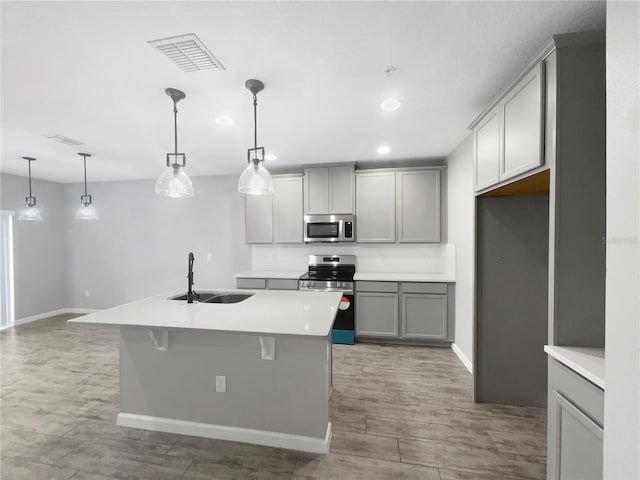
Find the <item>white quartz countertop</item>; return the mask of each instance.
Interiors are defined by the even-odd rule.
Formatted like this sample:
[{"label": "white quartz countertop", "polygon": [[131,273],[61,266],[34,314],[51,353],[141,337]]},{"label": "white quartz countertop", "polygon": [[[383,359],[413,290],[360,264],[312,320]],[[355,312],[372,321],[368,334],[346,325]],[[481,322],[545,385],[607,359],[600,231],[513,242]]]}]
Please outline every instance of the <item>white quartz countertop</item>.
[{"label": "white quartz countertop", "polygon": [[301,276],[307,272],[307,270],[302,271],[254,271],[244,272],[233,275],[236,278],[259,278],[282,279],[297,279]]},{"label": "white quartz countertop", "polygon": [[605,352],[604,348],[570,347],[544,345],[544,351],[550,356],[601,388],[605,389]]},{"label": "white quartz countertop", "polygon": [[184,300],[169,300],[170,297],[184,294],[184,290],[165,293],[69,320],[68,324],[97,324],[102,325],[173,329],[195,329],[268,335],[329,336],[342,294],[334,292],[286,291],[278,290],[244,290],[198,289],[200,293],[207,291],[231,293],[255,293],[252,297],[235,304],[188,303]]},{"label": "white quartz countertop", "polygon": [[354,276],[354,280],[359,281],[379,281],[402,282],[431,282],[452,283],[456,282],[454,276],[440,273],[410,273],[396,272],[392,273],[388,272],[372,273],[365,273],[357,272]]}]

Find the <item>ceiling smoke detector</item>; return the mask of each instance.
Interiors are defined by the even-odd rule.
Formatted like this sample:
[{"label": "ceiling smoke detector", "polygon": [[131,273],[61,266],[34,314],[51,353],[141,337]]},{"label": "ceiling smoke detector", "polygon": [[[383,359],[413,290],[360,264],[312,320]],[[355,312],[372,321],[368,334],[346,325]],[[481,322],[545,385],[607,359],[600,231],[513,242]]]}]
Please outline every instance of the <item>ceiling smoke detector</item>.
[{"label": "ceiling smoke detector", "polygon": [[165,55],[181,69],[186,72],[192,72],[204,70],[225,70],[224,66],[219,62],[194,33],[150,41],[147,43]]},{"label": "ceiling smoke detector", "polygon": [[75,146],[85,145],[85,143],[78,141],[62,135],[56,134],[44,134],[43,136],[48,139],[62,143],[66,145]]}]

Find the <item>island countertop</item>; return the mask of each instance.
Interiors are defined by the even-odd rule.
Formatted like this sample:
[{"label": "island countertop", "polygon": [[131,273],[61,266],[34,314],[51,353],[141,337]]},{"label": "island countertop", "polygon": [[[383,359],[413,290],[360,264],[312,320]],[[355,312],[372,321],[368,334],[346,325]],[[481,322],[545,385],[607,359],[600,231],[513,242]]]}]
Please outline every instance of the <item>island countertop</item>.
[{"label": "island countertop", "polygon": [[267,335],[329,336],[342,294],[335,292],[323,292],[260,290],[255,291],[220,289],[204,289],[201,291],[213,291],[223,293],[254,293],[251,297],[238,303],[229,304],[195,303],[190,304],[184,301],[168,299],[184,293],[183,289],[150,297],[69,320],[69,324],[89,324],[169,329],[194,329]]}]

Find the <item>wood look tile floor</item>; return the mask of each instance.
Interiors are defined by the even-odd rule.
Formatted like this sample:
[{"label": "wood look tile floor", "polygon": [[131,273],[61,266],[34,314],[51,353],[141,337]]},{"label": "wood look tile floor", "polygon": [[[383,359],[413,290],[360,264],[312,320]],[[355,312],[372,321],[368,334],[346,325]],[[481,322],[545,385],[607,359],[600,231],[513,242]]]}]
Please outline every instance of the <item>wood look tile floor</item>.
[{"label": "wood look tile floor", "polygon": [[359,344],[352,346],[334,345],[334,388],[329,409],[334,431],[329,455],[315,455],[286,450],[118,427],[114,424],[119,406],[118,331],[112,328],[66,325],[66,320],[74,315],[61,315],[3,331],[0,335],[1,379],[0,400],[0,478],[8,480],[67,479],[79,480],[136,479],[162,480],[231,479],[333,479],[507,480],[545,478],[546,411],[542,409],[471,403],[472,378],[449,349]]}]

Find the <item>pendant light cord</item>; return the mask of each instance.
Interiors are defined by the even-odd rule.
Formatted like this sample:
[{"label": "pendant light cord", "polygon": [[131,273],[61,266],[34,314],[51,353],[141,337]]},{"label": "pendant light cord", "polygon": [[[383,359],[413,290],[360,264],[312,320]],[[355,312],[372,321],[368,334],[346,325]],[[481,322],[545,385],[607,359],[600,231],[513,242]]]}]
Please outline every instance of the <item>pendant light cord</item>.
[{"label": "pendant light cord", "polygon": [[253,96],[254,102],[253,101],[254,109],[254,147],[256,151],[257,149],[257,96],[254,92]]},{"label": "pendant light cord", "polygon": [[31,172],[31,161],[33,160],[28,160],[29,179],[29,196],[31,199],[32,195],[32,191]]},{"label": "pendant light cord", "polygon": [[84,188],[85,196],[87,196],[87,189],[86,164],[86,157],[87,156],[83,155],[84,167]]},{"label": "pendant light cord", "polygon": [[178,145],[177,124],[177,112],[178,112],[176,100],[174,98],[174,140],[175,152],[174,150],[176,160],[174,160],[177,164]]}]

